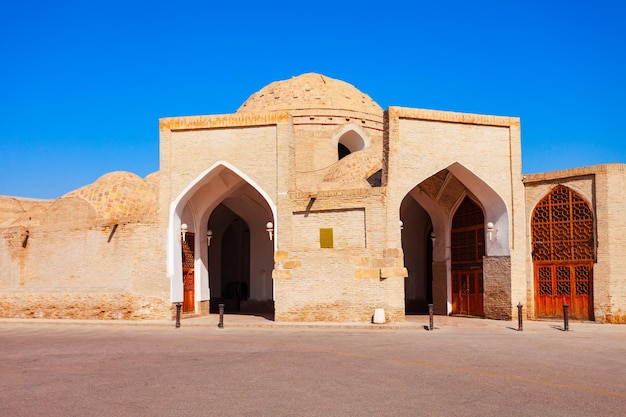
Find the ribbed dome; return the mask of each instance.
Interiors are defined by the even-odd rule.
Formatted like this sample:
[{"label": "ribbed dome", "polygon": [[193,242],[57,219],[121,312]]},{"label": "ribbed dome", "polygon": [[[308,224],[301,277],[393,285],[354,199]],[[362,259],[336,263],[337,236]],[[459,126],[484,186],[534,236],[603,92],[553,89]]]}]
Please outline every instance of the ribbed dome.
[{"label": "ribbed dome", "polygon": [[248,98],[237,111],[237,113],[313,109],[328,109],[349,110],[372,114],[381,115],[383,111],[381,107],[366,94],[360,91],[352,85],[345,82],[314,73],[307,73],[287,80],[273,82]]}]

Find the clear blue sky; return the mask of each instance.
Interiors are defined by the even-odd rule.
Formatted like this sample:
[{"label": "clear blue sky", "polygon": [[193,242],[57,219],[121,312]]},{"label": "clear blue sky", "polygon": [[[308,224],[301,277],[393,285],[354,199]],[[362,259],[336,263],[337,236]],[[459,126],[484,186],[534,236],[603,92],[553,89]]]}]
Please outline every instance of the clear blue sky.
[{"label": "clear blue sky", "polygon": [[125,170],[144,176],[158,169],[158,118],[173,116],[232,113],[253,93],[271,82],[307,72],[317,72],[352,83],[385,108],[390,105],[522,117],[523,172],[530,173],[611,162],[626,162],[626,1],[326,1],[301,2],[195,1],[26,1],[4,2],[0,37],[0,194],[52,199],[92,182],[107,172]]}]

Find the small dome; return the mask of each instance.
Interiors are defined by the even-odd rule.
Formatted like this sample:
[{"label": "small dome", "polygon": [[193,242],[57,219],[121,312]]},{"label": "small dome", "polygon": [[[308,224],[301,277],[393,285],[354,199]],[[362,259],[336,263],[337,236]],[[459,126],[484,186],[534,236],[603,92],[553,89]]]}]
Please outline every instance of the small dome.
[{"label": "small dome", "polygon": [[382,163],[380,156],[370,151],[358,151],[348,155],[336,163],[325,176],[323,182],[348,182],[356,180],[365,180],[371,175],[382,168]]},{"label": "small dome", "polygon": [[383,110],[375,101],[352,85],[345,82],[314,73],[307,73],[287,80],[273,82],[248,98],[237,111],[239,113],[312,109],[326,109],[349,110],[371,114],[382,115]]},{"label": "small dome", "polygon": [[132,173],[119,171],[106,174],[101,177],[95,182],[64,195],[61,199],[73,197],[81,198],[93,206],[99,218],[109,223],[128,223],[142,221],[153,221],[152,217],[156,215],[158,202],[155,187],[138,176]]}]

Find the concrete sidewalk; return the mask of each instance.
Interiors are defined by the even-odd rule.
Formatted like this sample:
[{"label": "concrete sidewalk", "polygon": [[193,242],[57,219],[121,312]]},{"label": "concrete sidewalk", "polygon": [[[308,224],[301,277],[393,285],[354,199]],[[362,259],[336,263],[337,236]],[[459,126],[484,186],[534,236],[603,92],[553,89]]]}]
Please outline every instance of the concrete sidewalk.
[{"label": "concrete sidewalk", "polygon": [[[407,315],[405,322],[394,322],[382,324],[376,324],[365,322],[344,323],[322,322],[276,322],[267,316],[248,314],[224,314],[223,322],[225,328],[308,329],[340,329],[429,331],[429,315]],[[518,320],[507,321],[491,320],[473,317],[435,315],[433,318],[434,330],[471,329],[481,329],[487,331],[497,331],[501,330],[518,331]],[[55,325],[60,324],[118,326],[122,325],[135,326],[175,327],[175,320],[85,320],[63,319],[9,319],[0,319],[0,323],[43,324]],[[610,324],[599,324],[589,321],[569,321],[569,331],[600,332],[626,332],[626,326]],[[523,331],[530,332],[551,332],[564,330],[564,322],[560,320],[523,320]],[[219,314],[211,314],[207,316],[185,318],[181,319],[181,327],[195,327],[218,328]]]}]

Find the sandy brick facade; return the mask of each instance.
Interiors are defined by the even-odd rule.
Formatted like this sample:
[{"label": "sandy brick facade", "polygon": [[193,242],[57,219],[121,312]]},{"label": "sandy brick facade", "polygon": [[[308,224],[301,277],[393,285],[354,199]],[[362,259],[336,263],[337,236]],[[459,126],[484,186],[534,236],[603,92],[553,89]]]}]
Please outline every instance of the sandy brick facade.
[{"label": "sandy brick facade", "polygon": [[[520,119],[396,107],[383,110],[372,99],[349,84],[317,74],[307,74],[271,84],[251,96],[235,114],[165,118],[160,120],[160,171],[143,179],[129,173],[110,173],[93,183],[53,201],[0,197],[0,317],[135,319],[171,318],[179,303],[185,316],[214,313],[220,303],[230,312],[272,314],[275,321],[370,322],[375,309],[384,309],[386,321],[403,321],[406,314],[426,314],[431,303],[436,314],[476,315],[505,321],[517,316],[517,303],[523,303],[525,317],[538,317],[531,226],[532,210],[557,186],[567,186],[587,201],[593,212],[595,248],[590,320],[614,323],[626,322],[625,228],[624,164],[617,164],[522,176]],[[481,212],[475,219],[458,217],[464,204]]]},{"label": "sandy brick facade", "polygon": [[[0,230],[3,243],[0,247],[0,263],[3,267],[0,276],[0,316],[24,318],[138,319],[171,317],[170,304],[167,300],[169,293],[169,282],[164,279],[164,271],[158,258],[164,256],[163,249],[157,245],[159,233],[156,219],[149,216],[156,211],[156,193],[149,193],[150,187],[139,187],[133,198],[123,198],[116,202],[118,195],[123,194],[124,189],[109,190],[107,197],[100,198],[95,206],[75,194],[89,195],[98,185],[91,185],[53,202],[42,201],[38,204],[26,204],[15,221]],[[146,184],[143,180],[130,174],[112,175],[118,185],[127,178],[138,184]]]}]

